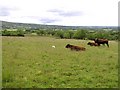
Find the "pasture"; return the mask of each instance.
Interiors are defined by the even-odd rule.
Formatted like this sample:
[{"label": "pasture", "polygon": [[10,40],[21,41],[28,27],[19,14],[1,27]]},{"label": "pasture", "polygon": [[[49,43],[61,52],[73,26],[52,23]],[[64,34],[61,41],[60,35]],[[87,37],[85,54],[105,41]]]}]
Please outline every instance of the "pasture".
[{"label": "pasture", "polygon": [[[109,49],[107,46],[103,46],[97,47],[87,45],[87,42],[91,41],[90,40],[86,40],[64,39],[57,39],[49,37],[39,37],[35,36],[37,37],[2,37],[2,71],[2,83],[3,87],[8,88],[61,88],[117,88],[118,86],[118,42],[116,41],[111,41],[109,42],[110,46]],[[64,47],[68,44],[71,44],[80,46],[84,46],[86,49],[86,51],[72,51]],[[55,45],[55,48],[51,47]]]}]

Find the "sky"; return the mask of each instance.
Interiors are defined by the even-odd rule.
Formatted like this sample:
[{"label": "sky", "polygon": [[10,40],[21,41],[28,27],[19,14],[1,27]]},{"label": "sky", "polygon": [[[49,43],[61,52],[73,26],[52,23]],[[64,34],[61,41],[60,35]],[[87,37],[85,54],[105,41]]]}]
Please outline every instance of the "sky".
[{"label": "sky", "polygon": [[0,20],[12,22],[31,23],[39,24],[56,25],[75,26],[118,26],[118,4],[119,0],[0,0]]}]

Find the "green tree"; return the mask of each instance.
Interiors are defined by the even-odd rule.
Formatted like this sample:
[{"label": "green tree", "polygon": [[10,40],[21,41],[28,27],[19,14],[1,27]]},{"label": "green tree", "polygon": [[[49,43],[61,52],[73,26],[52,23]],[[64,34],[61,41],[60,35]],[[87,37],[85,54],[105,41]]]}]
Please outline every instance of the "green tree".
[{"label": "green tree", "polygon": [[78,39],[85,39],[86,37],[86,31],[84,30],[78,30],[74,33],[73,38]]},{"label": "green tree", "polygon": [[38,35],[42,36],[47,34],[46,33],[44,30],[37,30],[36,34],[37,32],[37,36]]},{"label": "green tree", "polygon": [[22,30],[18,30],[16,31],[18,36],[24,36],[25,31]]},{"label": "green tree", "polygon": [[69,32],[65,32],[63,35],[64,38],[70,39],[70,33]]},{"label": "green tree", "polygon": [[72,32],[74,31],[68,31],[70,30],[66,31],[65,31],[63,35],[64,38],[71,39],[72,38],[74,33]]},{"label": "green tree", "polygon": [[62,30],[58,30],[57,32],[56,30],[55,36],[60,38],[64,38],[63,37],[64,32]]}]

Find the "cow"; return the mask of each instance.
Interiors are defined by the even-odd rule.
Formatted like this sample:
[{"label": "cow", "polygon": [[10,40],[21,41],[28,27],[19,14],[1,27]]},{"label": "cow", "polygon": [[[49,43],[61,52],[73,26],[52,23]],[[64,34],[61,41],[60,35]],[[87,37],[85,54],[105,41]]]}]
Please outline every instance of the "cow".
[{"label": "cow", "polygon": [[106,45],[105,44],[109,47],[108,40],[106,39],[99,39],[97,38],[93,40],[95,41],[93,42],[97,43],[100,47],[100,44]]},{"label": "cow", "polygon": [[74,45],[67,44],[66,47],[66,48],[70,48],[71,50],[80,51],[85,51],[86,49],[86,48],[78,46],[74,46]]},{"label": "cow", "polygon": [[99,46],[98,43],[90,42],[88,42],[87,45],[94,46]]}]

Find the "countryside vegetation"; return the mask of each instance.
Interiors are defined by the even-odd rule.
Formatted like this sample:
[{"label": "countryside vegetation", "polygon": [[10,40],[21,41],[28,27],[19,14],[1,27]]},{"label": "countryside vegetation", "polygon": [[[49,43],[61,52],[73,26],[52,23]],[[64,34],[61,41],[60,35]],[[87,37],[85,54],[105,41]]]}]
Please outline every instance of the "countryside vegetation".
[{"label": "countryside vegetation", "polygon": [[[69,26],[55,26],[45,25],[27,24],[4,22],[3,23],[3,28],[1,33],[3,37],[2,38],[2,84],[4,88],[14,88],[12,87],[19,88],[118,88],[118,40],[117,42],[119,33],[117,29],[117,27],[95,27]],[[95,38],[105,38],[109,40],[109,45],[110,45],[109,49],[107,46],[102,45],[98,47],[90,46],[86,44],[89,42],[94,42],[91,40]],[[86,47],[86,51],[72,51],[64,47],[68,44],[69,44]],[[51,48],[54,44],[55,48]]]}]

